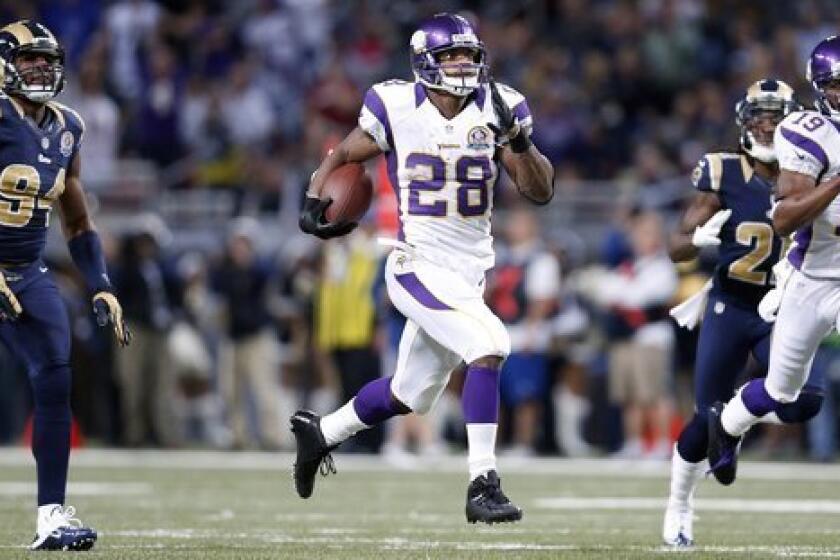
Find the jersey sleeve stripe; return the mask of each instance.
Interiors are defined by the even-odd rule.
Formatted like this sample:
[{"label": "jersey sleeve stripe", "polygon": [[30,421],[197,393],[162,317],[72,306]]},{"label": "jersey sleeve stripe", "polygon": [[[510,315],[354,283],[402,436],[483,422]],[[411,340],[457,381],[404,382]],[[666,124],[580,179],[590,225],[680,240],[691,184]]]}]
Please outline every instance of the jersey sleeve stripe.
[{"label": "jersey sleeve stripe", "polygon": [[826,154],[822,147],[812,140],[792,130],[782,127],[780,129],[782,136],[797,147],[807,152],[820,162],[824,169],[828,166],[828,159]]},{"label": "jersey sleeve stripe", "polygon": [[512,111],[514,115],[520,122],[525,120],[531,116],[531,112],[526,100],[522,100],[521,102],[514,107]]},{"label": "jersey sleeve stripe", "polygon": [[720,154],[708,154],[707,159],[709,163],[710,189],[715,192],[719,191],[721,187],[721,180],[723,172],[723,164]]},{"label": "jersey sleeve stripe", "polygon": [[388,116],[387,110],[379,94],[372,88],[365,94],[364,105],[376,118],[383,126],[389,146],[393,149],[394,147],[392,132]]},{"label": "jersey sleeve stripe", "polygon": [[797,231],[794,236],[795,245],[790,251],[788,255],[789,262],[797,269],[801,269],[806,254],[811,242],[813,231],[813,225],[808,225],[808,226],[798,230]]}]

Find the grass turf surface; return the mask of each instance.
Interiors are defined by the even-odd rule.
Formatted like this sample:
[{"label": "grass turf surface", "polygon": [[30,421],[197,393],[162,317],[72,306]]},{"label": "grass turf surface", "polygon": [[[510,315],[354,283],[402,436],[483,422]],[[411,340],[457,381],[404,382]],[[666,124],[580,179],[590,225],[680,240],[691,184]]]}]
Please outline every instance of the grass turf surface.
[{"label": "grass turf surface", "polygon": [[[109,558],[199,558],[203,560],[271,558],[343,559],[389,558],[416,559],[654,558],[675,554],[658,543],[667,487],[667,464],[541,460],[500,463],[505,491],[526,512],[522,523],[487,526],[466,524],[463,511],[466,486],[463,457],[416,463],[411,470],[394,469],[377,459],[336,455],[338,475],[318,480],[313,498],[298,500],[291,486],[290,455],[86,451],[73,456],[68,503],[76,506],[80,518],[100,531],[99,543],[87,556]],[[691,558],[840,558],[840,466],[746,464],[735,487],[724,488],[709,480],[701,484],[695,531],[698,546],[687,555]],[[0,449],[0,557],[22,557],[33,532],[34,471],[27,451]]]}]

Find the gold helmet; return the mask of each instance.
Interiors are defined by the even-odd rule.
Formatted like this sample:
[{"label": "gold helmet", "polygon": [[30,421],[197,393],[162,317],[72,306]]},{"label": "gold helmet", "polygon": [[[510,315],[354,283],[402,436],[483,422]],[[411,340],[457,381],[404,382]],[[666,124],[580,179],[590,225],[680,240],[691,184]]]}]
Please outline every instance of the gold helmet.
[{"label": "gold helmet", "polygon": [[[0,68],[2,68],[2,90],[9,94],[18,95],[37,103],[46,103],[62,90],[65,82],[64,73],[65,54],[55,37],[44,25],[28,20],[22,20],[7,25],[0,30]],[[29,54],[43,55],[47,61],[47,66],[33,66],[23,69],[18,68],[19,57]]]}]

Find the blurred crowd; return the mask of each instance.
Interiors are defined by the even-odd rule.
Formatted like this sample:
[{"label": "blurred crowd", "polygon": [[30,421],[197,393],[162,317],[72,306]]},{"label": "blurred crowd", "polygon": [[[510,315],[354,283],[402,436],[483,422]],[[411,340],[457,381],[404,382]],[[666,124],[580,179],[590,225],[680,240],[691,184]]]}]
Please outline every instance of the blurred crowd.
[{"label": "blurred crowd", "polygon": [[[102,228],[118,295],[135,338],[131,348],[118,351],[94,324],[81,283],[61,251],[51,251],[53,271],[61,280],[73,324],[74,409],[82,437],[94,445],[284,449],[291,445],[286,419],[299,406],[329,412],[371,379],[392,373],[403,318],[389,305],[381,277],[384,250],[375,239],[395,231],[394,203],[381,161],[369,167],[379,195],[370,214],[352,236],[323,244],[297,233],[297,213],[309,176],[326,150],[355,125],[363,93],[374,82],[393,77],[411,79],[407,41],[418,20],[437,11],[454,10],[474,19],[488,51],[493,75],[526,94],[535,118],[534,141],[557,168],[556,208],[594,189],[608,193],[602,213],[611,217],[586,235],[583,250],[571,243],[553,208],[537,210],[520,205],[513,189],[498,188],[496,229],[497,268],[488,276],[487,301],[509,327],[514,348],[502,376],[502,446],[509,455],[552,454],[666,458],[681,422],[690,412],[694,334],[676,329],[666,310],[696,291],[708,277],[713,253],[678,271],[664,253],[666,234],[691,191],[688,173],[705,151],[738,146],[733,107],[747,85],[760,78],[777,76],[810,101],[803,65],[813,45],[839,28],[840,18],[832,0],[750,3],[727,0],[330,1],[326,0],[0,0],[2,22],[28,17],[46,23],[66,48],[68,85],[60,100],[78,110],[87,122],[81,173]],[[463,443],[456,371],[447,396],[428,418],[408,417],[354,439],[346,450],[383,451],[398,461],[413,453],[440,454]],[[755,437],[755,449],[766,454],[802,454],[827,461],[837,452],[836,411],[831,397],[821,415],[806,428],[766,428]],[[0,351],[0,442],[16,442],[25,430],[29,404],[26,376]],[[818,358],[831,394],[840,375],[840,342],[830,339]]]}]

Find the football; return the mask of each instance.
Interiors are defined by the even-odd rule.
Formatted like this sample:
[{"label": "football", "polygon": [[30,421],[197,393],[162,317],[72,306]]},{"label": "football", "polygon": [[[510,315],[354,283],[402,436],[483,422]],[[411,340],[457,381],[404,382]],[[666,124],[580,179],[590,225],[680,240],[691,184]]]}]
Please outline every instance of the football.
[{"label": "football", "polygon": [[325,216],[329,223],[343,222],[358,222],[367,211],[371,203],[373,191],[371,179],[367,175],[363,166],[357,163],[347,163],[331,172],[325,182],[321,194],[321,198],[332,198],[332,203],[326,208]]}]

